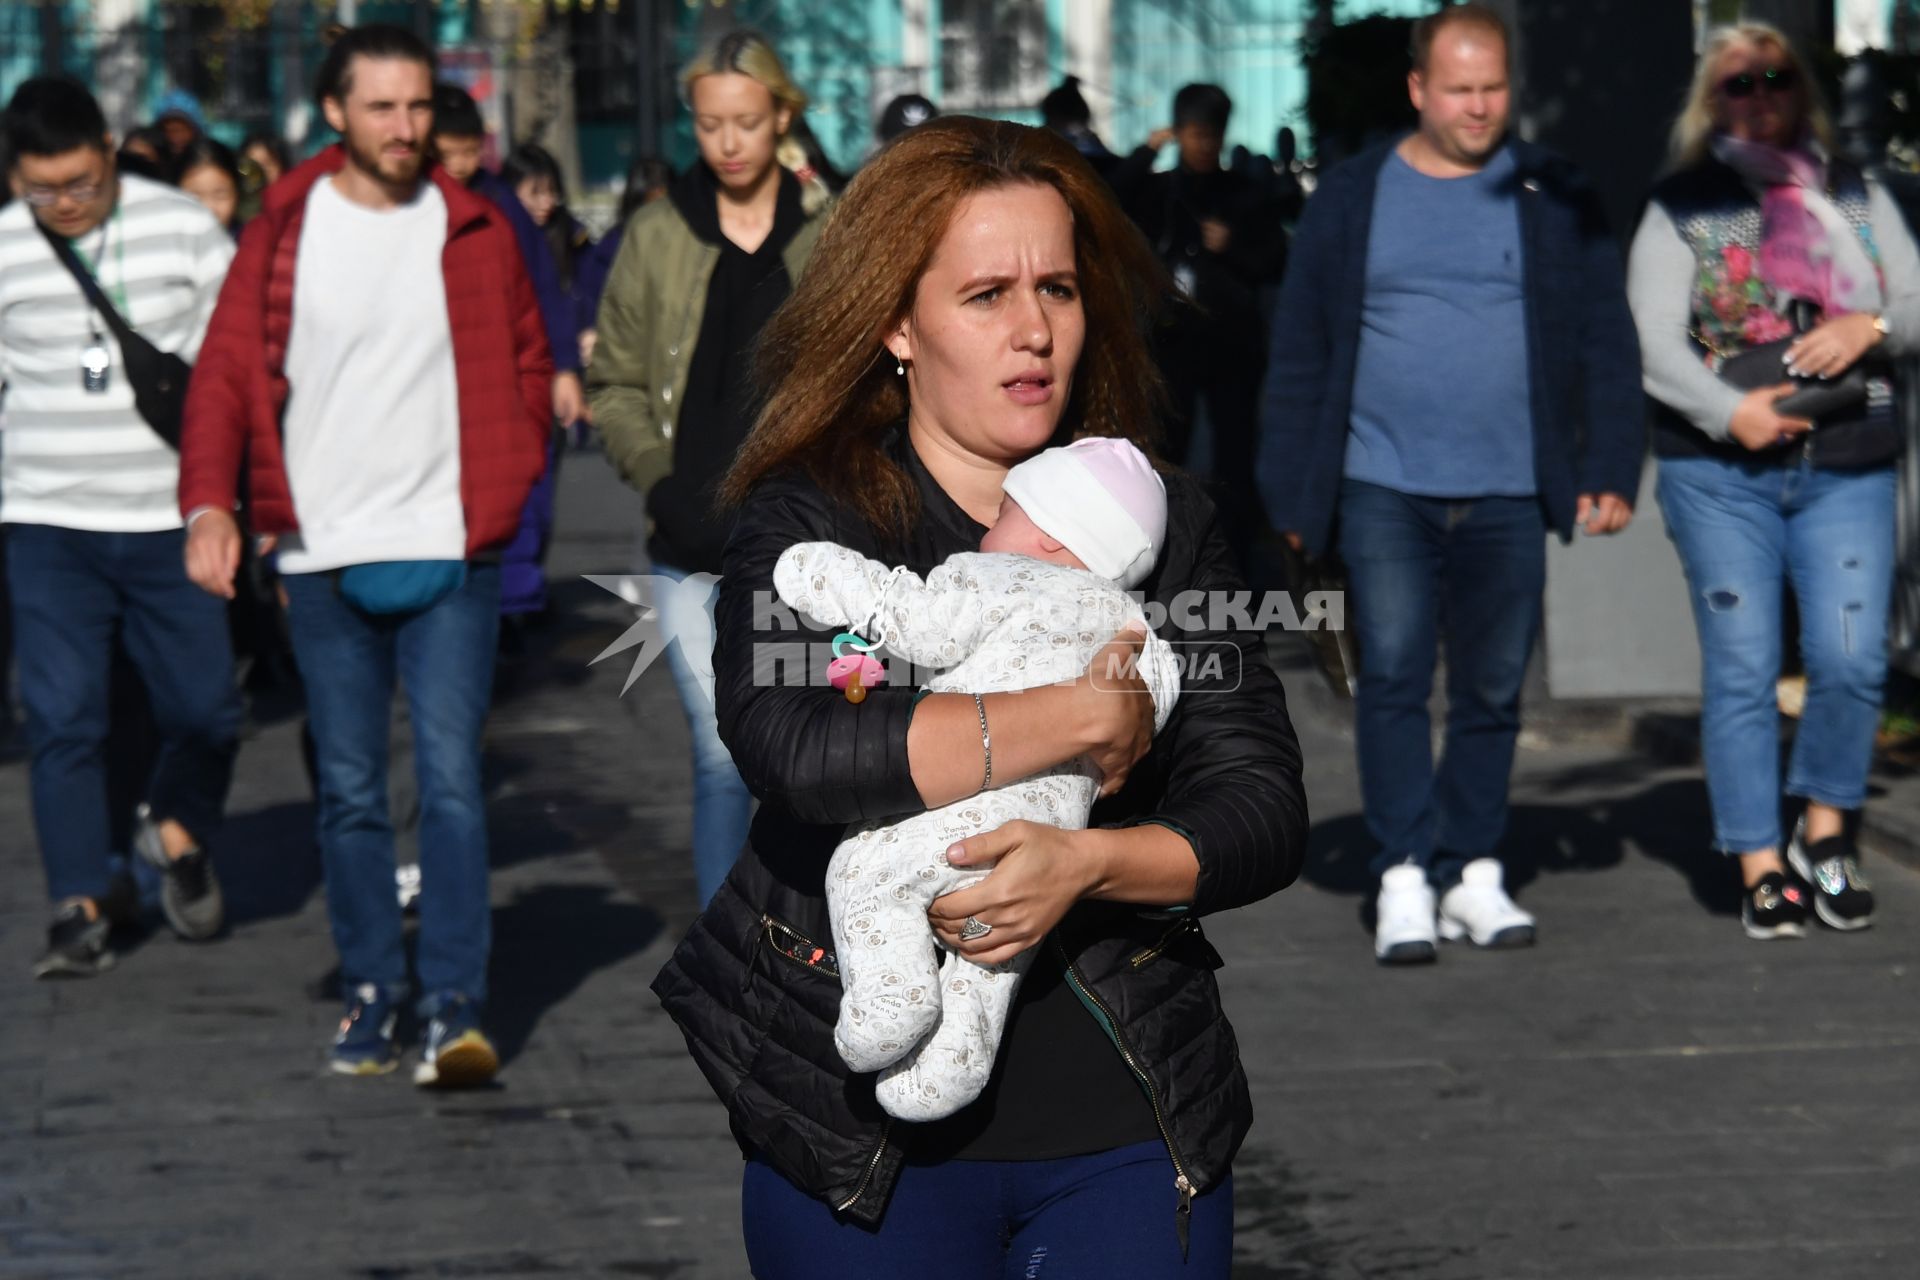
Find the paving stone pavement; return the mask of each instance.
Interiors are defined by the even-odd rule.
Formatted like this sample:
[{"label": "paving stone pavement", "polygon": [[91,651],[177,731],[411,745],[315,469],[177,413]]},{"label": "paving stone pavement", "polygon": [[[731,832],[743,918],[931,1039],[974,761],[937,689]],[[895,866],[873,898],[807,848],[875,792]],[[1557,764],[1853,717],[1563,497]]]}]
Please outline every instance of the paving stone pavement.
[{"label": "paving stone pavement", "polygon": [[[736,1195],[739,1163],[722,1114],[645,987],[692,913],[685,732],[665,669],[650,669],[622,699],[626,660],[587,664],[634,616],[620,601],[574,576],[627,570],[638,508],[594,457],[572,455],[563,473],[555,567],[561,613],[505,690],[487,737],[496,877],[493,1028],[508,1061],[497,1089],[459,1097],[421,1094],[400,1075],[369,1081],[327,1078],[319,1063],[338,1005],[295,723],[266,725],[245,746],[218,860],[233,911],[229,937],[196,947],[157,931],[131,945],[118,970],[91,983],[33,983],[26,975],[45,921],[22,763],[0,766],[0,1277],[731,1277],[744,1275]],[[1696,776],[1592,744],[1523,750],[1510,848],[1517,896],[1542,917],[1542,945],[1524,954],[1449,950],[1432,970],[1386,972],[1372,965],[1364,923],[1365,856],[1347,715],[1282,642],[1316,820],[1310,870],[1272,901],[1209,923],[1228,964],[1221,979],[1254,1086],[1258,1120],[1237,1167],[1237,1276],[1252,1278],[1846,1278],[1920,1275],[1919,874],[1879,864],[1882,922],[1865,935],[1757,945],[1741,937],[1726,869],[1706,853],[1705,794]]]}]

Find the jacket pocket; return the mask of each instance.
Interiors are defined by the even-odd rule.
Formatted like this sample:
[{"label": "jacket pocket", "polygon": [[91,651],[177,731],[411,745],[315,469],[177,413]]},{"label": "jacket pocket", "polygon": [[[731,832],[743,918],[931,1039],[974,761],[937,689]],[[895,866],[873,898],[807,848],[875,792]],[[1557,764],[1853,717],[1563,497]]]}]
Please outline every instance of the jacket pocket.
[{"label": "jacket pocket", "polygon": [[793,964],[838,982],[840,977],[835,956],[831,949],[816,942],[803,933],[768,913],[763,913],[760,922],[762,944]]}]

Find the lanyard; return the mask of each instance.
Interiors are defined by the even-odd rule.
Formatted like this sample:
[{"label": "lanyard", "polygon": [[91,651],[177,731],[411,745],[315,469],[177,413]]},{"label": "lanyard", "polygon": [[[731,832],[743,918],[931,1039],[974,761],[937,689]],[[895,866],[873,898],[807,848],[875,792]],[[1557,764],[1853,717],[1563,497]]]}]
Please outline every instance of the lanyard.
[{"label": "lanyard", "polygon": [[[119,283],[110,287],[101,279],[102,288],[108,291],[117,305],[122,317],[132,324],[128,299],[125,290],[127,276],[124,257],[125,235],[122,225],[119,236],[114,240],[116,264]],[[104,261],[106,247],[113,228],[122,219],[120,206],[117,199],[113,210],[102,226],[99,259]],[[101,280],[98,265],[76,239],[70,242],[76,254],[96,279]]]}]

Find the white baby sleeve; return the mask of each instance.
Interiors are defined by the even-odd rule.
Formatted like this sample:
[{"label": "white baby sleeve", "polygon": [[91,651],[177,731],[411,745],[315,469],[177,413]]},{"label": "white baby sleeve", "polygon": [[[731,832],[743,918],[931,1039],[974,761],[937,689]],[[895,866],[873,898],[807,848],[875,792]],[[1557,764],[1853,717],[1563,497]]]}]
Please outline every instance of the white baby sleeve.
[{"label": "white baby sleeve", "polygon": [[775,563],[774,586],[785,604],[821,624],[857,628],[865,625],[879,600],[881,590],[892,571],[888,566],[867,558],[846,547],[830,542],[802,542],[789,547]]},{"label": "white baby sleeve", "polygon": [[835,543],[799,543],[783,552],[775,568],[775,585],[785,603],[823,625],[847,627],[916,665],[934,668],[950,667],[968,655],[977,643],[983,609],[978,595],[964,586],[957,575],[937,570],[931,583],[905,569],[890,567]]}]

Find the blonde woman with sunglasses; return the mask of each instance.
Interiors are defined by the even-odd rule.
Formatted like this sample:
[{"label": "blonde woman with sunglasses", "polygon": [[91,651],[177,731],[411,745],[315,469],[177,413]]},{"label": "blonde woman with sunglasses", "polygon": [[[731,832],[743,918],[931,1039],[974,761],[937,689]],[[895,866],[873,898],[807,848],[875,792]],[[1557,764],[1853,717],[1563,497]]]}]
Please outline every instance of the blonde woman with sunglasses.
[{"label": "blonde woman with sunglasses", "polygon": [[[1714,32],[1701,55],[1688,100],[1674,127],[1672,171],[1656,188],[1632,249],[1628,292],[1641,337],[1646,388],[1654,400],[1659,502],[1688,577],[1703,659],[1702,735],[1717,850],[1736,859],[1743,886],[1742,927],[1754,939],[1803,936],[1810,915],[1842,932],[1865,928],[1875,907],[1849,834],[1849,818],[1863,805],[1885,673],[1885,632],[1894,561],[1895,462],[1903,439],[1894,419],[1887,357],[1920,347],[1920,253],[1888,193],[1833,152],[1830,122],[1804,62],[1778,30],[1751,23]],[[1782,665],[1782,584],[1794,591],[1809,687],[1783,789],[1802,812],[1789,840],[1783,842],[1775,685]]]}]

